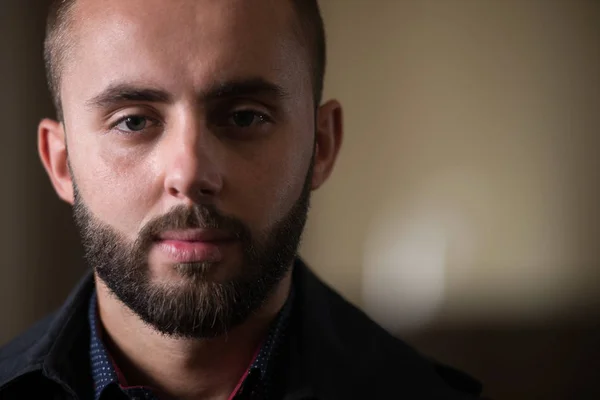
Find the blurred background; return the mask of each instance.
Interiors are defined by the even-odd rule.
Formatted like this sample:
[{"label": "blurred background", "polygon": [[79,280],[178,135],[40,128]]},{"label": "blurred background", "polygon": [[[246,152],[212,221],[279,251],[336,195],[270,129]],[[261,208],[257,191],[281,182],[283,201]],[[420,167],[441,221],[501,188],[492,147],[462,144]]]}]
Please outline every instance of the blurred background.
[{"label": "blurred background", "polygon": [[[345,140],[338,165],[329,183],[313,196],[313,205],[301,253],[318,274],[387,329],[435,358],[463,369],[484,381],[487,394],[495,399],[600,399],[600,214],[600,1],[584,0],[320,0],[328,34],[329,59],[325,97],[338,97],[345,107]],[[5,343],[42,315],[59,306],[84,270],[79,242],[67,206],[59,202],[39,162],[36,150],[36,126],[41,117],[54,115],[46,87],[41,53],[47,0],[2,0],[0,4],[0,117],[0,178],[2,182],[0,240],[0,344]]]}]

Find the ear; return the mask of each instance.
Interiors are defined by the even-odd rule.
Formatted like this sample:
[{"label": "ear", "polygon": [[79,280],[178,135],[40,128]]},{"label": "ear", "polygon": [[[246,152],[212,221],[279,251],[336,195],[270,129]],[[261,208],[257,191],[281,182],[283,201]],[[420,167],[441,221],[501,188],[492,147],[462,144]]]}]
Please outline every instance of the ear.
[{"label": "ear", "polygon": [[68,164],[68,160],[65,133],[63,124],[50,119],[43,119],[38,126],[38,151],[43,165],[50,178],[54,188],[61,199],[73,205],[73,186]]},{"label": "ear", "polygon": [[316,125],[315,151],[313,175],[312,180],[312,189],[316,190],[327,180],[333,169],[343,138],[343,117],[341,104],[335,100],[331,100],[320,106],[317,112]]}]

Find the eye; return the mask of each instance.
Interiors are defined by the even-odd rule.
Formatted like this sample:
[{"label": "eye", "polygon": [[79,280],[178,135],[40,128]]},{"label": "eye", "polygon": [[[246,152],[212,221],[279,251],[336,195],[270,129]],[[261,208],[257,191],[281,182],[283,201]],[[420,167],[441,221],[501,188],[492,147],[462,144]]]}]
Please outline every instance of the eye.
[{"label": "eye", "polygon": [[232,113],[229,118],[229,123],[237,127],[242,128],[247,128],[251,126],[255,123],[259,123],[268,122],[268,117],[261,113],[251,110],[240,110]]},{"label": "eye", "polygon": [[123,118],[118,121],[114,124],[114,128],[115,128],[123,132],[131,133],[132,132],[138,132],[142,131],[150,126],[153,122],[152,120],[146,117],[137,115],[132,115]]}]

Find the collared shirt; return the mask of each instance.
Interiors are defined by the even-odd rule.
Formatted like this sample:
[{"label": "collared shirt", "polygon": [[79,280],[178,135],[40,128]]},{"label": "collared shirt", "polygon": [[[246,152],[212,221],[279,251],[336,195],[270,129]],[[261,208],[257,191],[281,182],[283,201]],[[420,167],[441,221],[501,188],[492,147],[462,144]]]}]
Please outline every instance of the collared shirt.
[{"label": "collared shirt", "polygon": [[[228,399],[268,399],[271,388],[275,363],[285,336],[293,299],[293,289],[284,306],[272,324],[266,337],[251,364]],[[95,400],[100,400],[104,399],[103,395],[114,390],[120,391],[130,399],[158,400],[151,388],[139,386],[127,386],[101,338],[101,329],[97,311],[97,301],[96,294],[94,290],[90,298],[88,317],[90,328],[90,358],[92,378],[94,384]]]}]

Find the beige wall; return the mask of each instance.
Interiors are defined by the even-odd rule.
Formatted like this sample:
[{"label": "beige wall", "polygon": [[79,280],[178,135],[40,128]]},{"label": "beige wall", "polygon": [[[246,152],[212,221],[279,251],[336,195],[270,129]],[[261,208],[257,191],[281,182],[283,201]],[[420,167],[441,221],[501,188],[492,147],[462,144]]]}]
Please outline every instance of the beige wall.
[{"label": "beige wall", "polygon": [[600,398],[597,382],[600,365],[600,212],[600,158],[600,1],[585,0],[321,0],[327,28],[330,60],[326,83],[326,97],[338,97],[345,106],[346,139],[336,171],[327,185],[315,195],[302,253],[318,273],[395,334],[399,334],[426,353],[472,373],[484,382],[487,395],[496,399],[558,399]]},{"label": "beige wall", "polygon": [[346,138],[337,168],[329,184],[317,194],[302,253],[321,274],[391,330],[411,330],[441,323],[456,324],[475,320],[522,321],[569,318],[598,308],[600,298],[599,237],[600,167],[597,156],[600,143],[600,3],[592,1],[390,0],[325,0],[321,1],[329,36],[329,65],[325,96],[339,98],[345,106]]}]

